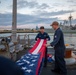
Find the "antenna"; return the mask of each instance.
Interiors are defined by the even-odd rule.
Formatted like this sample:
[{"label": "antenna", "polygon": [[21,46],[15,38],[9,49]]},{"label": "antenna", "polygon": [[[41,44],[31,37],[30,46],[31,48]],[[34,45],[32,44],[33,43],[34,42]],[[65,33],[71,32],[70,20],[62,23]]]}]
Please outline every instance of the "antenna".
[{"label": "antenna", "polygon": [[69,17],[70,27],[72,26],[72,17],[71,12]]}]

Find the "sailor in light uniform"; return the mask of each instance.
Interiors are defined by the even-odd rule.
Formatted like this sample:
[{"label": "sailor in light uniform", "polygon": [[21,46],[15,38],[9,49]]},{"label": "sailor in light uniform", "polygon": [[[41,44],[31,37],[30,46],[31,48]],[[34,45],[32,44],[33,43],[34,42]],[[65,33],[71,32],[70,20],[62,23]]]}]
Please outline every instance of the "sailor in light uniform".
[{"label": "sailor in light uniform", "polygon": [[[46,39],[48,42],[50,39],[49,35],[45,32],[43,25],[42,27],[41,25],[40,30],[40,31],[37,35],[35,39],[37,41],[39,39]],[[47,65],[47,47],[45,53],[45,54],[44,67],[48,66]]]}]

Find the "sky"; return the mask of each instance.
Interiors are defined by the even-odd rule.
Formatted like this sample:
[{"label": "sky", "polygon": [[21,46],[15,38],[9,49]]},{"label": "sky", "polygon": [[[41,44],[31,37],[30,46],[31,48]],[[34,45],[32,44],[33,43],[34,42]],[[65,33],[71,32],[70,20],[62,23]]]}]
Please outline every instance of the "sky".
[{"label": "sky", "polygon": [[[58,21],[60,24],[60,22],[64,23],[64,19],[65,20],[69,21],[68,18],[71,12],[72,18],[72,24],[76,24],[76,0],[17,0],[17,28],[35,28],[36,26],[40,27],[41,26],[45,26],[45,28],[50,28],[50,24],[54,21]],[[0,29],[11,29],[12,25],[12,14],[13,0],[0,0]]]}]

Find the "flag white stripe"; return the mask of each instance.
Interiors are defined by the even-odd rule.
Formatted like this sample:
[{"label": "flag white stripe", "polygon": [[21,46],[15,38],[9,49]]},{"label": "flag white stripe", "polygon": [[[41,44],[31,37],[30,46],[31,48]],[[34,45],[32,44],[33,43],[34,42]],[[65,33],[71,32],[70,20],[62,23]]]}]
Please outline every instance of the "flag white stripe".
[{"label": "flag white stripe", "polygon": [[42,40],[44,39],[40,40],[40,42],[36,49],[31,53],[33,54],[37,54],[41,47],[42,47],[44,40]]}]

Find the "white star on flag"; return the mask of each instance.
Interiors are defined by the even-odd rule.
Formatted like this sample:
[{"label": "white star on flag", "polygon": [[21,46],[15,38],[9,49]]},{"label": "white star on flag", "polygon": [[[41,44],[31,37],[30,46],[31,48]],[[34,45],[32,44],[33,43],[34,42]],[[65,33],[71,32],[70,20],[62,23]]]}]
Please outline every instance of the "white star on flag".
[{"label": "white star on flag", "polygon": [[22,67],[23,70],[28,69],[26,67]]},{"label": "white star on flag", "polygon": [[24,59],[22,60],[28,64],[30,64],[30,62]]},{"label": "white star on flag", "polygon": [[17,63],[21,61],[19,60],[18,60]]},{"label": "white star on flag", "polygon": [[26,72],[30,73],[31,72],[33,71],[31,70],[26,70]]},{"label": "white star on flag", "polygon": [[18,65],[21,65],[25,63],[23,63],[18,63]]},{"label": "white star on flag", "polygon": [[34,66],[34,64],[30,64],[29,66]]},{"label": "white star on flag", "polygon": [[37,58],[39,56],[34,56],[34,58]]},{"label": "white star on flag", "polygon": [[23,59],[24,62],[27,62],[25,61],[27,60]]},{"label": "white star on flag", "polygon": [[32,54],[27,54],[30,55]]},{"label": "white star on flag", "polygon": [[26,58],[29,58],[27,55]]},{"label": "white star on flag", "polygon": [[35,62],[37,60],[32,60],[32,62]]},{"label": "white star on flag", "polygon": [[23,59],[25,57],[23,56],[20,58]]}]

